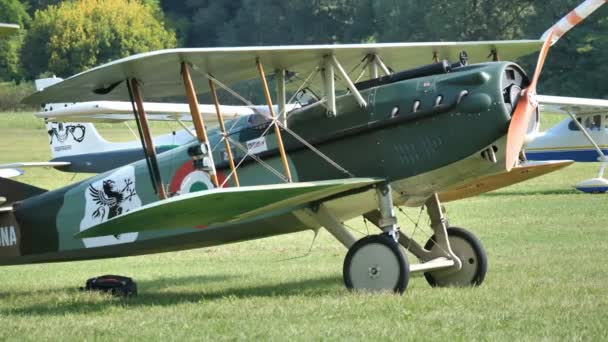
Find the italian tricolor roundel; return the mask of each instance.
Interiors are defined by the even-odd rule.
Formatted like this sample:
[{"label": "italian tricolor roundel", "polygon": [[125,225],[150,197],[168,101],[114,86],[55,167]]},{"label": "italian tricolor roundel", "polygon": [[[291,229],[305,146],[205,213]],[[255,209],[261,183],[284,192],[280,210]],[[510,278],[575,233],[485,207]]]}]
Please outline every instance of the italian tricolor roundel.
[{"label": "italian tricolor roundel", "polygon": [[[200,170],[195,170],[192,161],[187,161],[177,170],[170,184],[170,192],[175,194],[176,193],[183,194],[206,190],[215,188],[208,173]],[[218,172],[218,181],[220,185],[225,181],[225,177],[222,173]]]}]

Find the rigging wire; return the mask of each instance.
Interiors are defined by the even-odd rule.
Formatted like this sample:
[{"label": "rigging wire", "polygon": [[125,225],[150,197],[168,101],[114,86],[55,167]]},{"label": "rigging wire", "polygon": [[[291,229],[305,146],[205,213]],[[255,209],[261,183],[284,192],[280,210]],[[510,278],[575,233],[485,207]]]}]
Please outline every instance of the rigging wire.
[{"label": "rigging wire", "polygon": [[[265,137],[273,126],[277,125],[292,136],[301,143],[308,148],[314,153],[318,155],[332,166],[350,177],[355,177],[355,175],[343,167],[309,143],[295,132],[284,125],[279,120],[287,109],[287,105],[272,121],[270,124],[259,137]],[[270,116],[261,112],[255,108],[255,105],[250,101],[245,98],[210,74],[202,72],[195,64],[191,67],[200,74],[205,76],[220,87],[228,92],[245,104],[252,107],[253,110],[264,117],[270,118]],[[291,105],[293,100],[297,94],[307,83],[314,76],[316,76],[320,70],[317,66],[309,75],[298,89],[291,97],[287,103]],[[247,149],[247,153],[239,163],[235,170],[242,164],[243,160],[252,155],[249,149]],[[355,68],[362,64],[364,60],[362,60]],[[233,125],[230,130],[235,126]]]}]

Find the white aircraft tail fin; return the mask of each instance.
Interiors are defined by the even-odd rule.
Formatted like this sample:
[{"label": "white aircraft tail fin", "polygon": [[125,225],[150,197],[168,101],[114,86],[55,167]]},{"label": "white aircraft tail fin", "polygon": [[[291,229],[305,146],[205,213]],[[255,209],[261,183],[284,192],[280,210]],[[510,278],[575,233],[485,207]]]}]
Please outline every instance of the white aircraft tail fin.
[{"label": "white aircraft tail fin", "polygon": [[[111,143],[104,139],[98,132],[92,123],[62,122],[58,123],[54,122],[47,122],[46,125],[49,138],[52,157],[53,159],[63,157],[87,153],[92,153],[105,151]],[[35,81],[35,87],[39,91],[64,80],[55,76],[51,78],[39,79]],[[59,107],[68,106],[68,104],[62,103],[52,103],[50,104],[44,104],[44,111]]]},{"label": "white aircraft tail fin", "polygon": [[60,82],[64,79],[53,76],[54,77],[39,79],[35,80],[35,84],[37,92],[38,91],[40,91],[50,86]]},{"label": "white aircraft tail fin", "polygon": [[105,152],[111,143],[104,139],[98,132],[93,124],[89,123],[62,123],[47,122],[46,126],[49,137],[52,157],[53,159],[63,157],[88,153]]}]

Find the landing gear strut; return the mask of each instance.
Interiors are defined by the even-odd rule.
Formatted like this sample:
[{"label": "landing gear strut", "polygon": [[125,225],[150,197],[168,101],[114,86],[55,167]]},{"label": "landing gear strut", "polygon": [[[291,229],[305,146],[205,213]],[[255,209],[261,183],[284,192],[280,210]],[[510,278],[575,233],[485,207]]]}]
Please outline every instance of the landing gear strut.
[{"label": "landing gear strut", "polygon": [[[433,287],[458,286],[462,287],[469,286],[479,286],[483,281],[487,271],[487,256],[481,242],[471,233],[464,229],[456,227],[449,227],[447,231],[449,243],[453,251],[461,261],[462,265],[461,269],[456,272],[447,272],[443,271],[433,272],[425,272],[424,275],[428,283]],[[429,239],[425,245],[425,249],[431,251],[435,248],[439,248],[437,244],[434,236]]]},{"label": "landing gear strut", "polygon": [[[425,204],[431,223],[431,227],[434,233],[423,247],[402,233],[399,237],[399,243],[419,259],[421,263],[410,266],[410,273],[417,273],[424,272],[425,277],[431,286],[443,287],[454,286],[460,287],[469,286],[479,286],[485,278],[488,264],[485,249],[479,240],[471,233],[464,229],[455,227],[448,227],[448,223],[443,211],[438,195],[435,194],[429,198]],[[379,212],[366,213],[365,217],[379,227]]]},{"label": "landing gear strut", "polygon": [[[311,222],[311,228],[315,223],[324,227],[348,249],[343,268],[344,283],[348,289],[357,290],[405,292],[411,274],[423,273],[430,285],[439,287],[452,286],[478,286],[484,281],[487,270],[487,255],[482,245],[474,235],[464,229],[453,227],[449,228],[438,195],[434,193],[425,204],[434,234],[424,247],[399,230],[395,216],[390,184],[380,184],[376,190],[378,209],[363,216],[382,230],[381,234],[367,236],[358,240],[322,203],[314,210],[307,210],[297,213],[302,221]],[[405,254],[406,249],[421,261],[417,264],[410,265]]]},{"label": "landing gear strut", "polygon": [[402,294],[405,290],[409,281],[409,265],[406,256],[401,250],[398,244],[390,237],[384,234],[367,236],[359,240],[349,249],[344,262],[343,271],[343,276],[346,287],[352,290],[381,291],[391,291]]},{"label": "landing gear strut", "polygon": [[398,293],[403,293],[407,287],[409,280],[409,265],[406,255],[398,245],[399,233],[396,218],[394,214],[392,198],[390,186],[383,184],[377,188],[377,193],[380,212],[379,226],[383,230],[383,234],[367,236],[359,240],[350,247],[346,256],[343,267],[343,276],[346,287],[352,290],[383,291],[392,291]]}]

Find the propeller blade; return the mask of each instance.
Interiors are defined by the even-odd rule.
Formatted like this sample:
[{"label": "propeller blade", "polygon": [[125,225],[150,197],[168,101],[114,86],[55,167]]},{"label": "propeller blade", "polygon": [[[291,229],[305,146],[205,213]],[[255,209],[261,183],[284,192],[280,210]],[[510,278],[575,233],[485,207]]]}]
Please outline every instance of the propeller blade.
[{"label": "propeller blade", "polygon": [[586,0],[578,6],[545,32],[541,38],[544,39],[549,33],[553,33],[552,45],[556,43],[561,37],[584,20],[603,5],[608,3],[606,0]]},{"label": "propeller blade", "polygon": [[523,90],[515,108],[508,130],[506,152],[506,169],[509,171],[516,166],[520,152],[523,146],[530,120],[534,112],[538,107],[538,102],[536,98],[536,86],[552,41],[553,32],[550,32],[546,37],[540,53],[532,80],[529,86]]},{"label": "propeller blade", "polygon": [[534,93],[536,93],[536,86],[547,56],[549,51],[554,33],[550,32],[547,36],[543,45],[541,49],[535,70],[532,81],[529,87],[530,88],[534,89]]}]

